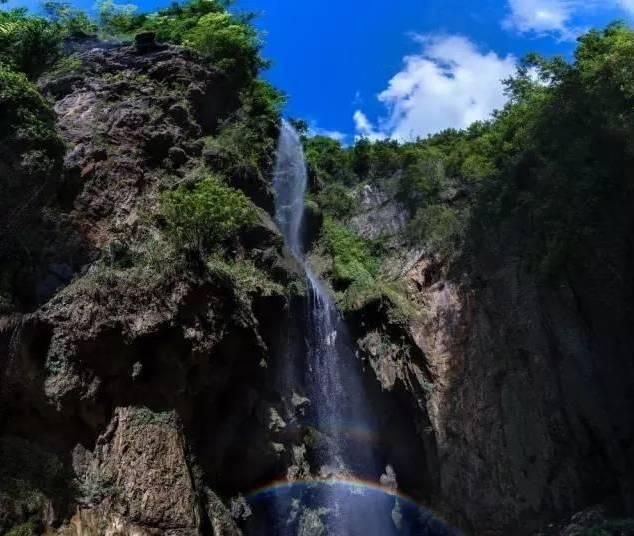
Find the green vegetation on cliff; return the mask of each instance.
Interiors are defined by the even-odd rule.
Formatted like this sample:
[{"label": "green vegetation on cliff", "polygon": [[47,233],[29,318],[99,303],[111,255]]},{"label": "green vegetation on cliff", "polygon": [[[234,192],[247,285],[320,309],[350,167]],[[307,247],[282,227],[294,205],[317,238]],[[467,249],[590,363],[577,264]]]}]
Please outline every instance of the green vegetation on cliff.
[{"label": "green vegetation on cliff", "polygon": [[13,184],[13,181],[26,180],[43,180],[60,170],[64,147],[55,129],[55,116],[50,106],[24,74],[9,69],[0,64],[0,155],[5,165],[10,163],[11,169],[2,174],[1,192],[0,199],[6,202],[12,188],[20,186]]},{"label": "green vegetation on cliff", "polygon": [[548,277],[559,277],[577,264],[587,262],[602,243],[626,238],[633,185],[632,172],[634,115],[634,31],[621,24],[613,24],[604,30],[594,30],[581,37],[572,62],[529,55],[521,64],[515,76],[506,82],[510,102],[489,121],[476,123],[464,131],[449,130],[430,137],[402,143],[389,140],[373,142],[363,139],[348,148],[319,136],[306,139],[306,152],[319,193],[315,197],[325,214],[345,223],[355,210],[349,194],[361,184],[376,185],[402,203],[409,213],[409,224],[404,238],[442,257],[457,257],[466,245],[473,248],[504,222],[516,222],[535,270]]},{"label": "green vegetation on cliff", "polygon": [[42,199],[56,189],[61,174],[64,146],[55,129],[55,116],[50,106],[24,74],[13,71],[0,63],[0,257],[4,259],[0,271],[0,315],[5,310],[11,310],[15,300],[13,288],[20,291],[31,272],[35,252],[44,245],[45,239],[35,229],[38,223],[37,209]]},{"label": "green vegetation on cliff", "polygon": [[155,33],[159,41],[182,45],[193,49],[205,55],[218,68],[222,69],[234,82],[236,88],[243,87],[256,77],[260,69],[268,64],[259,55],[261,45],[257,32],[251,24],[252,15],[237,16],[230,13],[225,2],[204,0],[191,0],[185,3],[176,3],[157,12],[137,14],[135,5],[120,5],[107,1],[100,3],[100,27],[105,35],[128,38],[142,32],[150,31]]},{"label": "green vegetation on cliff", "polygon": [[199,251],[208,251],[233,238],[239,230],[255,222],[256,218],[254,207],[243,193],[224,184],[214,177],[205,177],[192,187],[181,186],[175,190],[164,193],[161,200],[161,209],[167,223],[167,233],[178,247],[192,247]]},{"label": "green vegetation on cliff", "polygon": [[[135,6],[100,2],[97,20],[63,2],[47,1],[40,17],[20,8],[0,11],[0,199],[2,234],[0,241],[0,311],[27,309],[49,296],[61,277],[65,279],[83,264],[94,264],[85,286],[104,285],[116,278],[130,278],[130,283],[169,277],[197,250],[201,257],[193,265],[204,266],[210,251],[224,251],[229,256],[250,254],[238,246],[241,234],[260,218],[253,204],[272,205],[266,179],[270,173],[284,96],[258,75],[267,64],[260,54],[261,43],[250,14],[234,14],[224,1],[192,0],[151,13],[137,13]],[[108,167],[120,149],[116,137],[95,134],[73,169],[63,169],[64,145],[56,129],[57,117],[38,88],[38,83],[52,100],[73,89],[65,80],[95,79],[100,87],[112,89],[111,102],[128,99],[143,86],[157,93],[137,108],[148,128],[137,128],[135,120],[122,124],[143,141],[143,154],[131,151],[139,166],[146,168],[146,192],[131,192],[143,207],[139,228],[108,228],[109,238],[86,258],[86,252],[95,246],[75,242],[64,260],[56,260],[63,248],[51,237],[57,227],[68,226],[74,198],[98,171],[104,156],[93,159],[91,154],[106,155]],[[115,63],[96,70],[86,56],[86,43],[100,42],[116,55],[143,53],[122,67]],[[153,78],[147,75],[151,65],[142,56],[163,51],[161,71]],[[111,181],[126,180],[126,168],[112,164]],[[198,71],[189,78],[179,62],[186,61]],[[129,45],[142,33],[137,50]],[[97,222],[84,222],[84,232]],[[159,100],[171,101],[164,110]],[[147,33],[155,34],[159,47]],[[95,114],[99,108],[90,107],[89,114]],[[62,233],[74,232],[68,227]]]}]

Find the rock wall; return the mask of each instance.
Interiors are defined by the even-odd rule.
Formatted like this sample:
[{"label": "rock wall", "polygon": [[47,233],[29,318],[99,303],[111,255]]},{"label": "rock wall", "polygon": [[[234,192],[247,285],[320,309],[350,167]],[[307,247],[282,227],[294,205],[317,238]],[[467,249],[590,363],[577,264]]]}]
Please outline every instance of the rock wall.
[{"label": "rock wall", "polygon": [[[59,131],[67,147],[63,175],[56,190],[38,207],[54,213],[58,223],[48,245],[50,253],[36,260],[30,303],[0,318],[0,534],[58,534],[66,536],[240,534],[227,506],[231,500],[290,466],[290,452],[281,451],[273,440],[269,409],[279,404],[279,396],[272,387],[272,350],[288,312],[288,297],[284,293],[244,294],[226,274],[210,271],[201,261],[175,266],[162,262],[150,269],[127,266],[128,246],[144,229],[144,218],[156,206],[161,188],[184,179],[214,156],[204,152],[204,137],[215,134],[219,122],[235,111],[240,102],[221,74],[193,51],[148,43],[141,50],[132,46],[111,46],[90,40],[68,44],[77,52],[81,66],[66,75],[58,73],[41,80],[41,88],[54,104]],[[259,210],[259,221],[232,246],[253,258],[279,288],[289,287],[298,277],[282,247],[283,241],[266,210]],[[265,209],[270,208],[272,197],[262,174],[255,175],[246,184],[236,184]]]},{"label": "rock wall", "polygon": [[[517,233],[509,226],[506,239],[481,251],[472,262],[470,277],[452,277],[435,261],[423,256],[406,276],[419,312],[401,335],[412,345],[407,358],[399,357],[398,347],[381,352],[367,346],[369,324],[385,335],[387,322],[368,322],[368,310],[359,338],[376,374],[386,390],[409,393],[411,417],[426,432],[426,455],[438,456],[429,492],[433,506],[470,533],[487,535],[530,534],[551,522],[598,503],[608,504],[622,515],[632,513],[634,494],[634,425],[630,415],[634,406],[634,367],[632,356],[631,278],[613,277],[614,273],[627,274],[632,259],[629,247],[615,248],[601,260],[554,284],[545,281],[523,260]],[[418,349],[422,355],[420,363],[411,356]],[[398,341],[398,334],[387,338]]]},{"label": "rock wall", "polygon": [[[268,520],[249,509],[242,495],[280,477],[308,478],[312,470],[306,430],[298,423],[311,401],[279,381],[284,362],[294,308],[287,294],[243,296],[229,279],[197,266],[167,268],[156,277],[132,271],[110,275],[96,271],[96,258],[108,257],[116,266],[127,239],[141,229],[144,213],[155,206],[164,181],[180,181],[201,164],[213,165],[220,156],[205,148],[204,140],[238,104],[222,75],[191,52],[173,46],[107,47],[93,41],[79,48],[81,71],[41,80],[43,90],[55,104],[59,130],[68,147],[61,184],[47,206],[57,217],[46,254],[38,259],[21,308],[0,318],[0,534],[16,528],[52,536],[240,534],[240,525],[262,533]],[[591,262],[553,284],[544,281],[523,256],[520,228],[512,222],[488,239],[458,275],[420,251],[409,251],[399,236],[407,222],[403,208],[387,194],[367,188],[357,193],[361,211],[351,225],[369,238],[385,237],[394,253],[388,273],[405,278],[418,313],[407,323],[393,321],[383,304],[375,302],[351,316],[371,411],[377,418],[381,441],[373,447],[399,489],[470,533],[487,535],[526,534],[593,504],[606,502],[627,513],[634,507],[634,364],[632,360],[632,244],[611,243]],[[272,193],[260,171],[233,179],[262,209],[259,223],[234,246],[251,254],[279,286],[299,286],[295,268],[270,217]],[[318,213],[310,227],[319,228]]]},{"label": "rock wall", "polygon": [[404,414],[390,422],[415,422],[420,444],[417,455],[427,469],[418,468],[420,478],[409,481],[427,504],[469,533],[486,535],[531,534],[553,522],[596,504],[604,504],[618,515],[632,515],[634,504],[634,386],[632,284],[630,273],[634,255],[627,229],[620,236],[602,237],[595,253],[583,264],[553,280],[536,270],[524,248],[527,230],[519,217],[466,239],[473,247],[451,264],[412,249],[392,231],[394,220],[389,213],[383,223],[381,208],[395,204],[384,191],[365,196],[354,222],[358,231],[366,237],[389,236],[392,251],[385,267],[392,277],[404,277],[417,313],[405,325],[394,321],[386,305],[376,301],[349,316],[363,358],[382,387],[381,402],[393,397]]}]

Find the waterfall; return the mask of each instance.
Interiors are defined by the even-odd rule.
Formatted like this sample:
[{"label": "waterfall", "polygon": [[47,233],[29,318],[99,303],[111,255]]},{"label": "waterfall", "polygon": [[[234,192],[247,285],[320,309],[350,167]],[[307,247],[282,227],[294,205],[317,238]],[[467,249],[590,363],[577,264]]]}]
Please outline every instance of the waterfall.
[{"label": "waterfall", "polygon": [[305,272],[309,300],[305,318],[306,358],[303,364],[305,387],[314,407],[313,424],[329,438],[319,455],[324,471],[336,472],[345,470],[343,456],[347,447],[346,424],[353,423],[357,426],[369,425],[371,419],[366,414],[363,390],[355,367],[358,363],[353,353],[347,332],[330,292],[314,273],[304,257],[302,234],[302,221],[304,213],[304,201],[307,185],[307,168],[300,136],[287,121],[283,121],[280,135],[274,179],[274,187],[276,195],[276,219],[284,237],[287,247],[300,263]]},{"label": "waterfall", "polygon": [[299,135],[287,121],[283,121],[278,144],[274,176],[275,203],[276,219],[285,240],[287,246],[295,257],[301,260],[302,254],[301,223],[304,211],[304,198],[307,186],[307,171],[303,149]]},{"label": "waterfall", "polygon": [[307,169],[300,137],[290,124],[284,120],[280,133],[274,179],[276,219],[287,247],[303,268],[308,290],[307,302],[303,308],[302,324],[303,344],[298,355],[286,356],[288,367],[302,372],[290,383],[311,401],[303,424],[312,434],[310,444],[312,478],[277,487],[274,496],[277,526],[267,530],[267,534],[289,536],[387,536],[399,534],[447,534],[428,512],[396,492],[393,471],[377,460],[377,426],[368,409],[363,385],[361,365],[344,322],[327,287],[313,271],[305,258],[302,234],[302,221],[304,214],[304,199],[307,187]]}]

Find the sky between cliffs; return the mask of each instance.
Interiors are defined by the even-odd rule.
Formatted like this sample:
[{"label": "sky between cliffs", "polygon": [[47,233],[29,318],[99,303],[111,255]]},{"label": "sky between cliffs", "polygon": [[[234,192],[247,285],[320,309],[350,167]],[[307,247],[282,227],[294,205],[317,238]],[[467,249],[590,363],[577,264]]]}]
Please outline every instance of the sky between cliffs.
[{"label": "sky between cliffs", "polygon": [[[570,56],[580,33],[592,27],[601,27],[614,20],[634,21],[634,0],[237,0],[236,9],[260,12],[257,24],[265,35],[265,55],[275,62],[265,76],[289,95],[288,115],[306,119],[314,132],[349,142],[361,135],[374,139],[389,137],[405,140],[422,137],[449,127],[462,128],[477,120],[485,119],[505,102],[501,80],[512,74],[519,58],[531,51]],[[134,2],[144,11],[167,5],[170,0],[118,0],[122,3]],[[10,0],[8,6],[36,6],[39,0]],[[93,7],[94,0],[71,0],[74,4],[87,10]]]},{"label": "sky between cliffs", "polygon": [[580,33],[592,27],[601,27],[614,20],[634,21],[634,0],[262,0],[242,0],[240,5],[263,12],[258,23],[267,33],[266,54],[276,62],[267,76],[290,95],[288,114],[308,119],[314,131],[350,142],[359,134],[376,139],[390,136],[405,140],[427,135],[449,127],[461,128],[490,116],[491,112],[506,103],[501,80],[513,73],[517,60],[530,51],[570,56]]}]

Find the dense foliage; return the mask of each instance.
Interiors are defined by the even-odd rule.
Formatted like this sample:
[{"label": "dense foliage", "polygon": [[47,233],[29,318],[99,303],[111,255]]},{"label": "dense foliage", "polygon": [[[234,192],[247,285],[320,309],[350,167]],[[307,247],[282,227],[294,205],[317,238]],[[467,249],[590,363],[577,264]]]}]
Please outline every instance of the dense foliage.
[{"label": "dense foliage", "polygon": [[31,77],[35,77],[54,62],[58,54],[57,49],[61,38],[59,28],[46,19],[28,15],[25,9],[15,9],[7,11],[0,11],[0,62],[6,66],[26,74]]},{"label": "dense foliage", "polygon": [[257,32],[251,24],[252,15],[235,16],[227,10],[227,3],[215,0],[191,0],[183,4],[175,3],[159,12],[136,14],[136,6],[130,4],[120,5],[108,0],[100,3],[100,26],[104,34],[124,38],[146,31],[155,32],[159,41],[183,45],[194,49],[207,56],[214,65],[224,71],[234,82],[236,87],[244,87],[257,76],[259,70],[268,64],[260,57],[261,44]]},{"label": "dense foliage", "polygon": [[[22,74],[0,65],[0,152],[5,162],[12,161],[20,170],[29,172],[30,175],[48,175],[52,169],[59,166],[63,148],[54,126],[55,119],[53,111],[34,85]],[[8,177],[2,173],[4,181],[16,178]]]},{"label": "dense foliage", "polygon": [[180,247],[192,247],[200,251],[208,251],[218,248],[236,235],[239,230],[255,221],[255,212],[253,206],[243,193],[224,184],[216,177],[207,177],[196,183],[193,187],[181,186],[175,190],[164,193],[161,200],[161,209],[166,221],[168,236]]},{"label": "dense foliage", "polygon": [[506,82],[510,102],[489,121],[476,123],[464,131],[449,130],[427,138],[405,143],[388,140],[371,143],[363,138],[347,149],[335,141],[318,137],[307,140],[307,154],[313,176],[322,186],[317,200],[326,214],[343,222],[354,212],[344,194],[364,183],[371,183],[396,196],[410,212],[409,239],[443,256],[459,253],[463,242],[474,245],[504,221],[515,221],[522,234],[526,253],[541,274],[558,277],[568,266],[584,262],[605,238],[618,241],[629,229],[632,182],[634,91],[634,31],[621,24],[614,24],[602,31],[592,31],[581,37],[572,63],[559,58],[548,60],[536,55],[527,56],[514,77]]},{"label": "dense foliage", "polygon": [[[29,220],[33,205],[37,205],[36,199],[43,194],[61,174],[64,146],[55,129],[54,114],[50,106],[24,74],[15,72],[0,64],[0,253],[7,250],[17,246],[22,232],[27,232],[25,222]],[[16,253],[12,253],[13,261],[17,261]],[[0,279],[0,292],[3,283]]]},{"label": "dense foliage", "polygon": [[333,278],[345,285],[356,281],[369,282],[377,275],[379,266],[377,260],[372,251],[371,244],[359,237],[349,229],[331,219],[326,219],[323,230],[322,243],[326,252],[333,258]]}]

